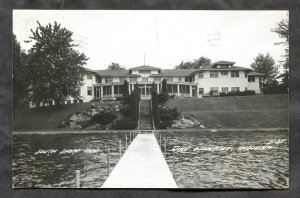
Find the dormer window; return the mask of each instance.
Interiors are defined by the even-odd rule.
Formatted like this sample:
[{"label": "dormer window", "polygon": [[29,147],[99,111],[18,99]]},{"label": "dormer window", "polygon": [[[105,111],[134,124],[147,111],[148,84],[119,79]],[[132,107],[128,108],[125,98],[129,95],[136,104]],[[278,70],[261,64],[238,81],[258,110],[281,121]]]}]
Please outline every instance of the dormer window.
[{"label": "dormer window", "polygon": [[87,74],[87,79],[92,79],[92,74]]}]

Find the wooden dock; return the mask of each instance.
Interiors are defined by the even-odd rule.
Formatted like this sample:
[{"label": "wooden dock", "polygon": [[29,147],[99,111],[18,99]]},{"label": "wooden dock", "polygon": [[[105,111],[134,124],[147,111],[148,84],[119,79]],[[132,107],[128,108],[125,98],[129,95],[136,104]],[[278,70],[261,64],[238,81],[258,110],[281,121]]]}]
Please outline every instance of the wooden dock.
[{"label": "wooden dock", "polygon": [[154,135],[155,134],[138,134],[134,140],[130,145],[118,163],[114,168],[109,176],[101,188],[178,188],[176,183],[161,151]]}]

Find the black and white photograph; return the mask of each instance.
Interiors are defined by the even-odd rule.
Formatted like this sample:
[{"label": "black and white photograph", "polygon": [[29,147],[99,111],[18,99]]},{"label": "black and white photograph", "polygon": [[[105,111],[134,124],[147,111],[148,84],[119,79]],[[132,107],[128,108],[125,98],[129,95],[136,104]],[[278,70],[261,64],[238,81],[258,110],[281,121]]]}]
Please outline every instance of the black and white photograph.
[{"label": "black and white photograph", "polygon": [[64,188],[189,189],[289,189],[289,15],[289,11],[211,10],[26,10],[17,10],[13,11],[13,60],[12,173],[12,188]]}]

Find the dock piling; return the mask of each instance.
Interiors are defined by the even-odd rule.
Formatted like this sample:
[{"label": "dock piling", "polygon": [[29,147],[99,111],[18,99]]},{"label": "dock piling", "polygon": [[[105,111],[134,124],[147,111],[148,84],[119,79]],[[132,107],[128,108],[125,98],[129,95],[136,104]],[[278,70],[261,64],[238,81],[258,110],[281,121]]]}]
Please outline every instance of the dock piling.
[{"label": "dock piling", "polygon": [[165,142],[164,140],[164,155],[166,159],[167,156],[166,151],[166,147],[167,141],[164,137]]},{"label": "dock piling", "polygon": [[173,149],[173,177],[175,177],[175,151]]},{"label": "dock piling", "polygon": [[122,153],[122,140],[120,138],[119,143],[119,159],[121,159]]},{"label": "dock piling", "polygon": [[108,176],[110,173],[110,148],[108,148],[107,162],[108,164]]},{"label": "dock piling", "polygon": [[76,188],[80,188],[80,170],[75,170],[76,176],[75,183],[76,181]]}]

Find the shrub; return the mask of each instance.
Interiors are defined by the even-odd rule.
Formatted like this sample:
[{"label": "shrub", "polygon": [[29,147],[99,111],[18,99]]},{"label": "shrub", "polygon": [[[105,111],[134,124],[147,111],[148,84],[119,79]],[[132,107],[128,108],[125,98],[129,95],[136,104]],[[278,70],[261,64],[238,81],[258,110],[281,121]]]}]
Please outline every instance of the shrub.
[{"label": "shrub", "polygon": [[116,120],[116,115],[114,113],[110,112],[101,112],[103,113],[96,114],[91,118],[90,123],[91,125],[96,124],[106,125],[111,123],[115,118]]},{"label": "shrub", "polygon": [[158,100],[160,104],[161,104],[165,103],[168,99],[169,95],[168,97],[168,93],[161,93],[160,95],[159,93]]},{"label": "shrub", "polygon": [[160,107],[160,121],[159,128],[161,129],[165,129],[171,126],[173,122],[173,120],[176,120],[178,118],[179,114],[176,108],[172,109],[171,109],[164,107]]},{"label": "shrub", "polygon": [[228,94],[224,93],[221,93],[220,96],[242,96],[255,95],[255,91],[251,90],[247,90],[245,91],[233,91],[226,93]]},{"label": "shrub", "polygon": [[119,130],[133,130],[137,128],[137,123],[136,121],[129,118],[126,118],[122,120],[118,120],[115,124],[112,125],[112,129]]}]

